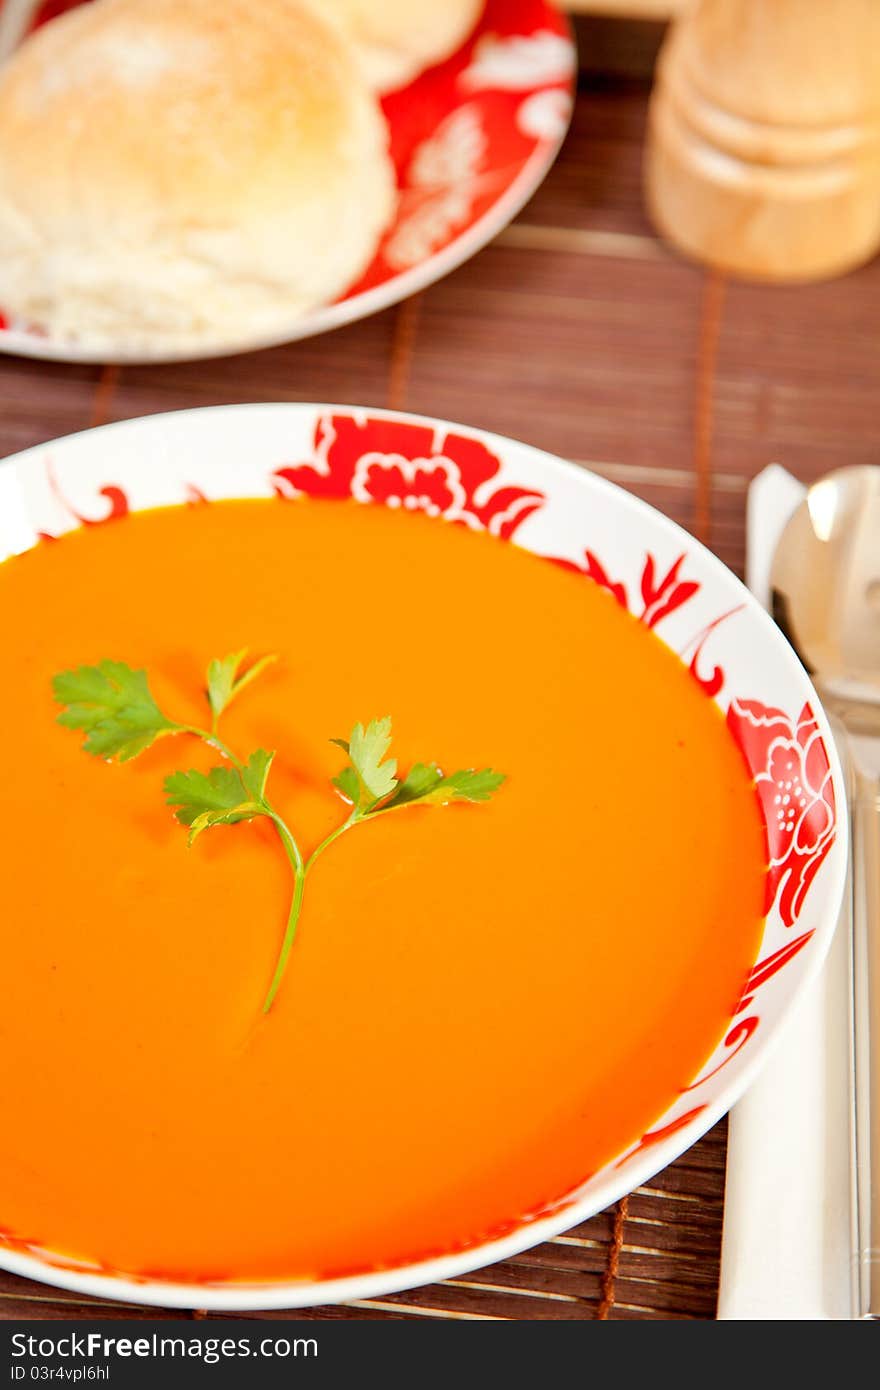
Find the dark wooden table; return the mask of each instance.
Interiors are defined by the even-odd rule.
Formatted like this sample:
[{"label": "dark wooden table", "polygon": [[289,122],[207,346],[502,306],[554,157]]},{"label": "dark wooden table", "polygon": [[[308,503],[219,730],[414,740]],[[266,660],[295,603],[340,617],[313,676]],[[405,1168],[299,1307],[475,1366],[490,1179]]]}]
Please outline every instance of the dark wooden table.
[{"label": "dark wooden table", "polygon": [[[657,241],[641,207],[640,163],[648,87],[644,81],[585,75],[572,130],[556,168],[517,222],[469,264],[409,302],[328,336],[235,359],[169,366],[125,367],[64,366],[0,357],[0,456],[101,422],[179,408],[237,401],[307,400],[407,408],[498,431],[576,460],[644,498],[680,522],[739,573],[744,563],[744,506],[748,481],[768,463],[777,460],[807,481],[838,464],[877,462],[876,402],[880,393],[880,262],[833,284],[783,290],[738,284],[680,261]],[[434,1286],[342,1307],[310,1310],[308,1317],[569,1319],[708,1318],[716,1311],[727,1127],[722,1123],[675,1164],[612,1210],[515,1259]],[[70,1318],[131,1316],[131,1309],[86,1301],[0,1273],[0,1318]]]}]

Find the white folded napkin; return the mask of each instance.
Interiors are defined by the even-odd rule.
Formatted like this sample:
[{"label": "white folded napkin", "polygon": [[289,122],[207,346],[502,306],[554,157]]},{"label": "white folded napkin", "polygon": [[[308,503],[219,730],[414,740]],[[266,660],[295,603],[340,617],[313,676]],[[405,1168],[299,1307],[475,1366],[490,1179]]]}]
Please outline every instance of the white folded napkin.
[{"label": "white folded napkin", "polygon": [[[845,1319],[850,1317],[852,1256],[850,1181],[850,1117],[848,967],[849,920],[840,923],[824,971],[798,1006],[756,1082],[731,1113],[718,1318],[722,1319],[799,1320]],[[756,477],[749,490],[747,518],[747,582],[757,598],[768,607],[771,556],[785,523],[803,495],[804,487],[781,468],[772,465]]]}]

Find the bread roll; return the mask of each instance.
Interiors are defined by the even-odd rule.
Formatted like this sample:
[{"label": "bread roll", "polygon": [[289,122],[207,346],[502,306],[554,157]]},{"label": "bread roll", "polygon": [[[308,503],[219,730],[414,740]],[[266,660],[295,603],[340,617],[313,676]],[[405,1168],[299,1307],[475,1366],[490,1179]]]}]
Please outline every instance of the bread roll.
[{"label": "bread roll", "polygon": [[335,298],[364,271],[393,212],[395,184],[384,120],[347,41],[300,0],[97,0],[39,29],[0,72],[0,304],[6,310],[96,349],[131,354],[281,335],[294,316]]},{"label": "bread roll", "polygon": [[426,67],[442,62],[458,49],[471,33],[484,7],[484,0],[313,0],[324,12],[337,18],[353,39],[360,54],[367,77],[377,91],[386,92],[405,85]]}]

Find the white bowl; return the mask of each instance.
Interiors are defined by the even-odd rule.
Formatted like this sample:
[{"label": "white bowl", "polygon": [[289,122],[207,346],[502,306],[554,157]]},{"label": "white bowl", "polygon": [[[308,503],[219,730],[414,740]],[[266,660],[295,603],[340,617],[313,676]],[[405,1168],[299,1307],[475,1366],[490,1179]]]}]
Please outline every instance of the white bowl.
[{"label": "white bowl", "polygon": [[[739,581],[707,550],[661,514],[600,478],[524,444],[422,417],[348,407],[279,404],[230,406],[161,415],[110,425],[29,450],[0,465],[0,559],[30,548],[41,533],[51,535],[150,506],[184,503],[196,494],[209,499],[303,492],[416,507],[487,529],[529,550],[573,563],[614,591],[686,664],[722,709],[755,777],[768,834],[768,914],[756,965],[722,1042],[689,1086],[639,1141],[550,1209],[520,1222],[504,1237],[430,1260],[333,1281],[220,1285],[135,1281],[56,1259],[48,1251],[0,1245],[0,1266],[23,1276],[103,1299],[224,1310],[294,1307],[365,1298],[444,1279],[513,1255],[595,1214],[669,1164],[719,1119],[753,1079],[789,1011],[824,961],[842,897],[847,851],[844,787],[829,727],[805,671],[770,619]],[[791,829],[779,828],[776,783],[782,758],[800,781],[801,808]]]}]

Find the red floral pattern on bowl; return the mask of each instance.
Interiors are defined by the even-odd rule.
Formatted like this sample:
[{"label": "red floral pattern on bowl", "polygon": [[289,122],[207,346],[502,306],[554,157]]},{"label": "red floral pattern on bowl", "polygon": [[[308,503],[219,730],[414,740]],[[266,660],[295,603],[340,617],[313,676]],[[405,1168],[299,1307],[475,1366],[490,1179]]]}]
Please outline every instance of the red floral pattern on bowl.
[{"label": "red floral pattern on bowl", "polygon": [[810,886],[833,843],[836,820],[836,806],[833,780],[825,744],[810,703],[805,703],[795,722],[780,710],[767,707],[755,701],[733,699],[728,710],[727,723],[744,754],[755,781],[768,840],[767,911],[778,898],[779,913],[788,928],[795,924]]},{"label": "red floral pattern on bowl", "polygon": [[708,697],[716,701],[753,777],[767,838],[767,914],[760,950],[721,1041],[675,1103],[611,1163],[559,1200],[517,1219],[471,1250],[428,1255],[418,1264],[309,1285],[197,1286],[130,1280],[99,1269],[85,1270],[0,1235],[0,1266],[81,1292],[168,1306],[231,1308],[291,1307],[371,1295],[449,1277],[520,1251],[603,1208],[667,1164],[709,1127],[741,1093],[797,997],[822,964],[841,899],[846,867],[846,829],[836,816],[844,794],[830,730],[805,673],[784,639],[757,603],[716,559],[666,518],[599,478],[513,441],[424,418],[309,404],[220,407],[124,422],[33,449],[0,467],[0,560],[75,527],[116,521],[132,510],[163,504],[193,505],[228,496],[355,498],[361,504],[405,507],[499,535],[595,582],[678,655]]},{"label": "red floral pattern on bowl", "polygon": [[371,417],[360,419],[345,414],[322,415],[316,423],[312,461],[279,468],[274,476],[281,495],[302,493],[323,498],[351,497],[360,502],[373,502],[444,517],[510,539],[524,520],[544,503],[543,494],[526,488],[491,486],[501,468],[500,460],[479,440],[450,430],[440,436],[431,427]]}]

